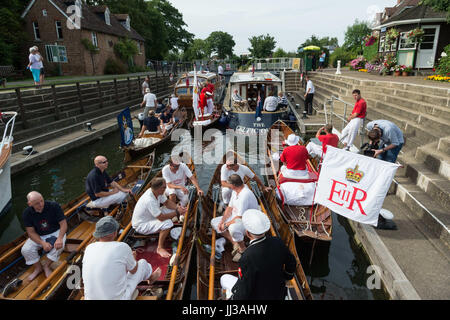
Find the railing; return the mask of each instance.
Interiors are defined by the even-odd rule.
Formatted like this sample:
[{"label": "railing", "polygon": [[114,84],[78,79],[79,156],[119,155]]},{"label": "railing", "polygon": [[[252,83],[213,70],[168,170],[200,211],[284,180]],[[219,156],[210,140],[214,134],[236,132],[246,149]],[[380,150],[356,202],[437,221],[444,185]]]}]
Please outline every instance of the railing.
[{"label": "railing", "polygon": [[[255,70],[261,71],[262,70],[278,71],[295,69],[296,70],[301,70],[302,68],[302,59],[298,58],[267,58],[265,59],[256,59],[255,62]],[[298,67],[293,66],[296,62],[298,63]]]},{"label": "railing", "polygon": [[[12,144],[13,137],[12,137],[15,121],[17,114],[17,112],[3,112],[2,114],[3,116],[8,115],[12,116],[7,122],[4,129],[3,135],[0,146],[0,156],[3,151],[4,147],[4,146],[8,145],[8,147],[11,142]],[[9,134],[8,136],[8,132],[9,130]]]}]

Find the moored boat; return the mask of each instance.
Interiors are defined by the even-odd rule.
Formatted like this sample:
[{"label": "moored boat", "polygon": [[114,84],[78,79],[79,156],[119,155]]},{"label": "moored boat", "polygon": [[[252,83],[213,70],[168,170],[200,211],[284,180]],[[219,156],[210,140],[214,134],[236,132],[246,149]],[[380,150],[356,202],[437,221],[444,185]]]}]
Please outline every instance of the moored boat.
[{"label": "moored boat", "polygon": [[16,112],[4,112],[1,116],[11,116],[6,123],[3,132],[2,139],[0,142],[0,186],[2,186],[2,191],[0,194],[0,217],[8,211],[11,206],[12,193],[11,186],[10,158],[12,151],[13,137],[13,133],[15,121],[17,114]]},{"label": "moored boat", "polygon": [[[3,293],[0,298],[5,299],[33,300],[60,299],[65,299],[70,292],[67,286],[68,271],[71,264],[80,260],[81,254],[86,245],[93,241],[92,234],[95,228],[95,222],[101,217],[92,217],[85,209],[90,200],[88,194],[84,193],[61,207],[63,211],[68,225],[65,248],[59,257],[59,261],[52,264],[54,270],[48,278],[42,273],[31,281],[27,279],[35,267],[26,265],[20,250],[28,237],[26,232],[10,243],[0,247],[0,287]],[[138,160],[126,167],[115,176],[116,182],[125,187],[132,189],[134,195],[140,195],[149,178],[154,159],[154,153],[148,156]],[[112,216],[123,225],[126,218],[126,208],[119,204],[109,208],[111,209],[104,213]],[[133,195],[127,200],[127,206],[131,207],[135,200]],[[5,287],[10,287],[5,293]]]},{"label": "moored boat", "polygon": [[[306,206],[292,205],[286,204],[283,200],[277,199],[281,207],[281,212],[284,218],[292,227],[298,237],[302,239],[315,239],[325,241],[332,241],[332,217],[331,210],[326,207],[319,204]],[[284,148],[283,143],[290,134],[294,133],[290,127],[282,121],[277,121],[270,129],[267,136],[267,155],[270,159],[270,164],[266,166],[267,176],[271,177],[270,182],[270,186],[279,190],[281,182],[279,178],[279,170],[277,170],[272,157],[273,153],[281,153]],[[294,180],[290,179],[287,181],[298,183],[311,183],[316,182],[318,177],[317,164],[315,161],[307,160],[307,167],[309,174],[309,178],[301,180]],[[276,131],[278,131],[278,142]]]},{"label": "moored boat", "polygon": [[[223,105],[223,110],[227,116],[230,128],[245,134],[257,134],[267,132],[271,125],[279,119],[288,118],[289,106],[279,107],[274,112],[262,111],[257,113],[258,104],[262,107],[266,98],[270,96],[277,96],[282,90],[282,80],[269,72],[238,72],[233,74],[230,79]],[[243,100],[243,104],[239,104],[233,101],[232,96],[236,89]]]},{"label": "moored boat", "polygon": [[[124,229],[118,237],[117,241],[122,241],[128,244],[136,250],[136,256],[137,260],[144,259],[151,264],[154,271],[159,267],[162,271],[160,278],[151,285],[144,281],[138,285],[137,289],[139,293],[136,300],[155,300],[159,299],[174,300],[182,300],[184,293],[192,254],[197,218],[197,209],[198,203],[197,194],[194,187],[189,183],[186,187],[190,191],[188,207],[188,211],[185,216],[182,222],[175,223],[171,231],[171,235],[166,238],[165,245],[172,254],[171,258],[161,258],[156,251],[159,234],[143,235],[139,234],[132,228],[131,221],[132,216],[136,202],[127,207],[123,224]],[[76,300],[83,299],[84,295],[83,288],[72,291],[68,299]],[[137,198],[139,198],[151,187],[151,182],[158,178],[162,177],[162,170],[160,170],[147,185]],[[194,176],[196,176],[195,167],[192,161],[188,165]],[[171,236],[179,233],[178,241],[176,242]],[[81,258],[77,263],[81,269]]]},{"label": "moored boat", "polygon": [[[215,251],[217,234],[210,224],[211,220],[217,216],[217,206],[219,202],[220,192],[220,173],[222,165],[226,161],[225,155],[221,164],[218,165],[213,176],[206,197],[201,198],[202,215],[196,243],[197,251],[197,299],[202,300],[216,300],[223,297],[220,282],[220,277],[225,274],[238,275],[238,263],[232,261],[232,246],[228,241],[225,245],[225,250],[218,256]],[[271,192],[263,194],[262,189],[263,186],[259,186],[255,183],[247,181],[247,186],[252,189],[258,199],[261,209],[269,218],[271,222],[270,236],[276,236],[280,237],[295,257],[297,262],[297,267],[294,278],[287,283],[287,298],[295,300],[310,300],[312,297],[306,277],[303,270],[296,250],[293,232],[281,217],[277,217],[277,211],[273,211],[274,198]],[[238,157],[238,162],[245,165],[247,164]]]}]

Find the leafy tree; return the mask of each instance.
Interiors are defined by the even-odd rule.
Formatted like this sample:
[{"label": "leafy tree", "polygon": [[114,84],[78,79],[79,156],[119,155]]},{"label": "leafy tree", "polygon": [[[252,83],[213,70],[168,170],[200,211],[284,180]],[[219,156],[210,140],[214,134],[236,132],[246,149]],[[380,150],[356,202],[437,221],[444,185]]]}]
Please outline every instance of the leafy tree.
[{"label": "leafy tree", "polygon": [[152,5],[160,12],[163,17],[164,22],[167,32],[168,36],[167,43],[169,49],[177,49],[186,50],[189,45],[194,40],[194,35],[183,28],[188,25],[183,21],[183,15],[174,7],[168,1],[164,0],[152,0]]},{"label": "leafy tree", "polygon": [[93,71],[94,76],[96,73],[95,65],[94,60],[94,55],[99,53],[99,48],[94,45],[89,39],[85,38],[81,39],[81,42],[85,48],[85,49],[89,51],[91,58],[92,65]]},{"label": "leafy tree", "polygon": [[450,22],[450,0],[423,0],[419,3],[425,5],[426,5],[431,7],[437,11],[446,11],[447,13],[447,22]]},{"label": "leafy tree", "polygon": [[183,55],[183,59],[188,61],[199,60],[205,58],[209,56],[209,50],[205,40],[199,39],[194,39],[193,41],[186,51],[184,51]]},{"label": "leafy tree", "polygon": [[276,58],[287,57],[287,53],[281,48],[279,48],[274,52],[273,57]]},{"label": "leafy tree", "polygon": [[354,25],[348,26],[345,35],[345,41],[343,46],[348,50],[351,50],[358,54],[362,54],[363,50],[364,42],[364,38],[372,31],[368,25],[368,23],[364,21],[359,21],[356,19]]},{"label": "leafy tree", "polygon": [[208,48],[209,53],[216,53],[219,59],[224,59],[228,56],[233,56],[233,49],[235,45],[235,42],[230,34],[220,31],[214,31],[204,40]]},{"label": "leafy tree", "polygon": [[23,27],[24,23],[20,16],[28,3],[26,0],[10,0],[6,1],[2,1],[0,8],[0,65],[13,65],[19,69],[24,69],[23,62],[24,62],[24,58],[22,54],[23,45],[29,38],[28,34],[25,32]]},{"label": "leafy tree", "polygon": [[275,49],[276,43],[275,39],[268,34],[266,35],[254,36],[250,38],[249,39],[252,48],[248,48],[251,54],[254,58],[264,58],[269,57],[271,56],[274,49]]},{"label": "leafy tree", "polygon": [[123,61],[128,63],[129,68],[130,68],[134,65],[132,57],[138,53],[138,49],[136,45],[135,41],[132,40],[127,38],[123,38],[125,39],[122,39],[114,45],[114,51],[117,56]]}]

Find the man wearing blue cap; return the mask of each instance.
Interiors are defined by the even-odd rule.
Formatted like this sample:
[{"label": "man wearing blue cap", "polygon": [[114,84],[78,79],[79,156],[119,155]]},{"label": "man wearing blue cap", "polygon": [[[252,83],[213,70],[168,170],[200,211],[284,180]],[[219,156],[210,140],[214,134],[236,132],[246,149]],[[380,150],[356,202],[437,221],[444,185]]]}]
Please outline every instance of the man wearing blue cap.
[{"label": "man wearing blue cap", "polygon": [[118,233],[119,225],[117,221],[111,216],[106,216],[98,221],[93,235],[99,241],[89,244],[86,248],[82,263],[82,275],[84,286],[84,290],[85,300],[131,300],[137,286],[140,282],[148,279],[150,284],[157,280],[161,274],[161,270],[158,268],[153,272],[150,264],[144,258],[137,261],[135,254],[126,243],[115,241]]},{"label": "man wearing blue cap", "polygon": [[245,211],[242,217],[242,222],[246,230],[246,234],[250,241],[250,245],[244,252],[239,262],[239,278],[229,275],[223,275],[220,280],[223,289],[225,289],[227,297],[236,300],[284,300],[286,295],[286,281],[293,278],[296,268],[296,262],[295,258],[279,237],[267,237],[265,234],[270,228],[270,219],[260,210],[252,209]]}]

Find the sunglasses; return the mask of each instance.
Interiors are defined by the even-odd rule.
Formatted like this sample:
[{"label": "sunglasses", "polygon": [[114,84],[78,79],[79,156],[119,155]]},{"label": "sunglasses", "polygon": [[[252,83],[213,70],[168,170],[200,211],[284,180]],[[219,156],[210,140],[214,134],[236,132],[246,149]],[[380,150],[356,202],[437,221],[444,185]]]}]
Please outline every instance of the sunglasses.
[{"label": "sunglasses", "polygon": [[104,164],[108,163],[108,160],[104,160],[106,161],[100,162],[100,164]]},{"label": "sunglasses", "polygon": [[170,165],[174,168],[179,168],[180,167],[179,163],[178,165],[172,164]]}]

